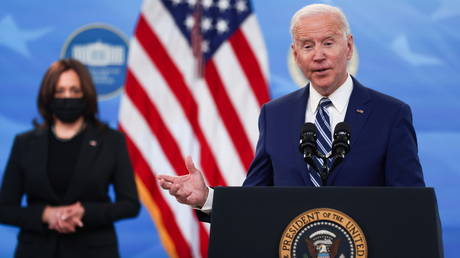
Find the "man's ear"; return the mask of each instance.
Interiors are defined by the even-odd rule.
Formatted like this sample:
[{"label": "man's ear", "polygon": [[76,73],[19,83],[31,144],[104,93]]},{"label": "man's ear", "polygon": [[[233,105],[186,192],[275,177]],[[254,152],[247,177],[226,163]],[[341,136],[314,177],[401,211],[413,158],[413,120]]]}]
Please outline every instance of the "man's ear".
[{"label": "man's ear", "polygon": [[297,59],[298,54],[297,50],[295,46],[295,43],[292,43],[291,46],[292,54],[296,63],[297,64],[298,64]]},{"label": "man's ear", "polygon": [[347,36],[347,60],[351,60],[351,59],[353,55],[354,47],[353,48],[354,43],[353,41],[353,37],[351,34]]}]

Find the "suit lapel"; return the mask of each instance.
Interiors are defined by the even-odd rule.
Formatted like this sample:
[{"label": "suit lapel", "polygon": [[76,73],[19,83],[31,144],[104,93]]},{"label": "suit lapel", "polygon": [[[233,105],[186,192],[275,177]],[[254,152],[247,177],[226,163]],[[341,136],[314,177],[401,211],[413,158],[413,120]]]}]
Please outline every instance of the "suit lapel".
[{"label": "suit lapel", "polygon": [[295,151],[302,159],[295,159],[298,160],[296,166],[300,168],[298,170],[301,174],[303,180],[306,185],[310,185],[312,184],[309,177],[309,170],[307,164],[303,161],[303,156],[298,149],[301,132],[303,126],[305,122],[305,118],[306,112],[307,102],[309,95],[309,84],[302,89],[298,93],[295,97],[290,108],[292,112],[289,116],[292,117],[292,126],[288,127],[292,130],[289,134],[294,136],[294,139],[296,151]]},{"label": "suit lapel", "polygon": [[[372,107],[368,91],[369,90],[362,85],[352,76],[353,82],[353,90],[349,102],[345,118],[345,122],[351,127],[351,138],[350,149],[353,149],[353,147],[360,138],[360,136],[364,130],[365,124],[369,116],[372,112]],[[342,167],[340,164],[331,174],[328,180],[328,184],[332,185],[337,175],[341,171]]]},{"label": "suit lapel", "polygon": [[80,149],[72,179],[68,190],[65,195],[64,201],[69,204],[75,202],[79,192],[84,191],[84,184],[87,179],[92,171],[90,168],[90,166],[96,157],[102,143],[101,137],[100,137],[96,128],[89,124],[84,135],[82,145]]},{"label": "suit lapel", "polygon": [[32,177],[37,189],[44,189],[39,193],[44,195],[43,198],[52,200],[52,203],[57,204],[59,203],[59,199],[52,188],[50,183],[49,178],[47,171],[48,151],[49,140],[48,133],[49,128],[44,128],[40,129],[37,129],[35,133],[35,138],[30,147],[31,153],[31,162],[28,164],[32,170],[37,172],[30,176]]}]

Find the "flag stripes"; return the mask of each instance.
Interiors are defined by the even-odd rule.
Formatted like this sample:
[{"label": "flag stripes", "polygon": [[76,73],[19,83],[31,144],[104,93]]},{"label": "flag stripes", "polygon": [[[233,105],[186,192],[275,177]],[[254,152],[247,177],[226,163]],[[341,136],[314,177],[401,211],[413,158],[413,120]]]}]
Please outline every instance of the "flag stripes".
[{"label": "flag stripes", "polygon": [[253,53],[250,49],[246,39],[240,30],[237,30],[234,34],[229,40],[229,41],[232,46],[237,57],[241,64],[246,75],[246,78],[250,81],[250,85],[257,99],[260,106],[268,100],[268,91],[256,85],[267,85],[264,76],[262,75],[261,68],[256,59]]},{"label": "flag stripes", "polygon": [[246,171],[248,169],[254,154],[246,134],[233,106],[232,106],[228,97],[224,89],[223,83],[217,72],[213,61],[211,60],[206,64],[205,75],[206,80],[221,117],[236,149]]},{"label": "flag stripes", "polygon": [[218,73],[224,83],[225,90],[229,95],[230,100],[238,115],[251,143],[251,146],[255,146],[258,134],[257,124],[250,120],[254,117],[257,117],[259,113],[260,107],[254,94],[248,94],[248,89],[249,81],[240,65],[233,48],[228,43],[224,43],[216,53],[214,59],[213,59]]},{"label": "flag stripes", "polygon": [[[121,101],[119,118],[120,128],[126,135],[128,148],[140,190],[141,198],[155,221],[163,244],[170,257],[207,257],[209,226],[199,222],[194,211],[187,206],[179,203],[166,191],[160,189],[155,178],[156,174],[183,175],[187,173],[184,161],[186,155],[191,155],[197,166],[202,171],[208,184],[212,186],[240,185],[254,156],[254,151],[258,136],[257,119],[260,108],[268,99],[268,63],[264,45],[256,19],[247,0],[239,0],[238,9],[233,0],[229,1],[228,9],[217,9],[217,0],[207,7],[196,8],[188,2],[177,0],[146,0],[143,5],[130,47],[125,88]],[[202,32],[203,26],[191,25],[194,19],[198,21],[211,20],[215,34]],[[191,45],[192,28],[194,36],[195,56]],[[202,73],[197,72],[200,58],[203,62]],[[231,33],[224,34],[227,27]],[[203,56],[195,55],[201,51]],[[194,10],[200,10],[199,16]]]},{"label": "flag stripes", "polygon": [[150,169],[146,161],[142,157],[142,156],[135,146],[132,141],[128,139],[127,144],[130,155],[132,157],[133,167],[137,177],[141,178],[140,179],[149,191],[149,194],[152,196],[155,203],[159,208],[161,212],[161,218],[165,226],[166,224],[168,234],[175,244],[175,251],[178,257],[185,257],[189,256],[191,252],[190,248],[181,231],[178,226],[174,220],[174,213],[167,203],[162,198],[160,190],[155,181],[154,174]]},{"label": "flag stripes", "polygon": [[[142,15],[138,24],[138,31],[136,31],[136,35],[142,35],[142,37],[137,37],[137,38],[143,46],[151,60],[155,63],[156,68],[165,80],[164,85],[168,86],[178,100],[178,103],[182,106],[185,113],[198,138],[200,145],[204,151],[203,155],[206,160],[206,167],[203,167],[208,182],[213,185],[225,185],[225,180],[220,176],[221,174],[218,170],[216,163],[209,149],[209,144],[207,143],[200,127],[197,123],[198,108],[196,103],[185,83],[182,75],[168,55],[163,46],[158,40],[151,28],[146,23]],[[130,55],[134,55],[132,51]]]}]

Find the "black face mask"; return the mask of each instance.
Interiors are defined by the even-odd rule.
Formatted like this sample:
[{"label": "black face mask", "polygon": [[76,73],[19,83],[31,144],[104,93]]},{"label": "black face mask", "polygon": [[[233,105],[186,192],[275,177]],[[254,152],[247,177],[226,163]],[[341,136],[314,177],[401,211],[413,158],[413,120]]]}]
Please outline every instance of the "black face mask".
[{"label": "black face mask", "polygon": [[49,106],[51,113],[57,117],[61,121],[64,123],[71,123],[75,122],[78,118],[82,116],[85,110],[86,106],[86,101],[82,98],[55,98],[50,102]]}]

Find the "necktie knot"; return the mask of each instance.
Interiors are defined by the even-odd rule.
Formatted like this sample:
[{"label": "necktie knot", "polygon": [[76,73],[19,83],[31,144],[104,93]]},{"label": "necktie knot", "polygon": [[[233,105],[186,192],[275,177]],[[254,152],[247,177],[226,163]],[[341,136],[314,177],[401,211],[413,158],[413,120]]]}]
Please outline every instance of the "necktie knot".
[{"label": "necktie knot", "polygon": [[324,97],[320,100],[319,105],[322,108],[326,108],[333,103],[332,102],[329,98],[327,98]]}]

